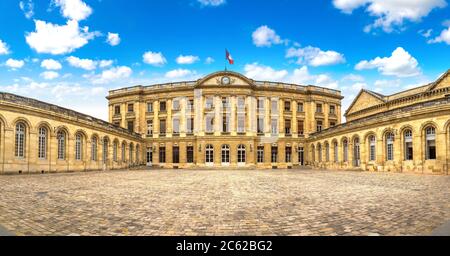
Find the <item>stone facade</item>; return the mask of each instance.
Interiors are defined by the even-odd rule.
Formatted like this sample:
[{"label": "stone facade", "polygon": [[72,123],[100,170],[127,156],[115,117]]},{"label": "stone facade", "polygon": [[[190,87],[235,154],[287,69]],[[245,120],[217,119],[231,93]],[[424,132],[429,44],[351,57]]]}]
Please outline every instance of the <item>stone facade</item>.
[{"label": "stone facade", "polygon": [[39,173],[118,169],[143,164],[142,141],[140,135],[114,126],[104,121],[53,105],[35,100],[6,93],[0,93],[0,174]]},{"label": "stone facade", "polygon": [[147,161],[153,165],[169,168],[210,168],[214,167],[223,168],[287,168],[306,164],[306,138],[318,129],[324,129],[341,124],[341,96],[339,91],[312,86],[255,81],[237,73],[224,71],[215,73],[197,81],[147,86],[140,86],[111,91],[108,97],[109,103],[109,122],[144,135],[147,154]]}]

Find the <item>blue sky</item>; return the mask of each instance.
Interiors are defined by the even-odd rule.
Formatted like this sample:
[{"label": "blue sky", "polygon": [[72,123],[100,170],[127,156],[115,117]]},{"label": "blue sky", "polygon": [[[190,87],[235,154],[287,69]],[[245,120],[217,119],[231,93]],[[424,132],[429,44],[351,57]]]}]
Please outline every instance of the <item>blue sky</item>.
[{"label": "blue sky", "polygon": [[389,94],[433,81],[450,67],[450,9],[448,0],[390,0],[333,0],[311,1],[281,0],[148,0],[1,0],[0,7],[0,91],[6,91],[50,102],[101,118],[107,119],[107,102],[105,98],[108,90],[140,84],[145,85],[171,81],[194,80],[209,73],[225,69],[225,47],[231,52],[236,64],[228,68],[258,80],[268,80],[317,85],[341,90],[345,97],[344,108],[351,102],[362,87],[384,94]]}]

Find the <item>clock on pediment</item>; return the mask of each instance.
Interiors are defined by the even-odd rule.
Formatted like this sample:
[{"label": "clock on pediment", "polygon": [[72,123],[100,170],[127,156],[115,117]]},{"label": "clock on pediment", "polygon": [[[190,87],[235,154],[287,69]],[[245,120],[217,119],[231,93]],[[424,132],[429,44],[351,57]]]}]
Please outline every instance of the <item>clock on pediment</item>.
[{"label": "clock on pediment", "polygon": [[223,76],[221,80],[221,84],[224,85],[230,85],[231,83],[231,81],[230,77],[227,76]]}]

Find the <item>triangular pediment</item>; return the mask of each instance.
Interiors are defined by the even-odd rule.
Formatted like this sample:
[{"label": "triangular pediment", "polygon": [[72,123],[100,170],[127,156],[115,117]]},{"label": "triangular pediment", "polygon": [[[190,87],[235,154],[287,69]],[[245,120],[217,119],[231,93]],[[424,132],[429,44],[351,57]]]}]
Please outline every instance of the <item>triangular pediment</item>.
[{"label": "triangular pediment", "polygon": [[210,87],[222,86],[226,87],[227,86],[232,86],[253,87],[254,85],[253,80],[250,79],[238,73],[228,71],[224,71],[222,72],[217,72],[209,75],[198,81],[197,86],[200,87],[207,87],[212,86]]},{"label": "triangular pediment", "polygon": [[440,77],[437,81],[433,83],[429,89],[431,92],[431,90],[435,90],[439,89],[446,88],[450,87],[450,70],[449,70]]},{"label": "triangular pediment", "polygon": [[345,115],[349,115],[356,112],[376,105],[381,104],[385,102],[382,95],[377,94],[366,90],[362,90],[354,100],[352,104],[350,106]]}]

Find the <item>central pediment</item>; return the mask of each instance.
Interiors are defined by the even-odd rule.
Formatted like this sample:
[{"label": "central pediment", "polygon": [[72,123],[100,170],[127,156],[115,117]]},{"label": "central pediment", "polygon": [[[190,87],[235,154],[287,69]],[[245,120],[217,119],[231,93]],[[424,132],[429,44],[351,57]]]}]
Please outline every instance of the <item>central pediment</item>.
[{"label": "central pediment", "polygon": [[239,73],[228,71],[220,71],[222,72],[217,72],[209,75],[199,80],[197,84],[197,87],[219,87],[223,86],[224,87],[231,86],[254,87],[254,82],[250,79]]}]

